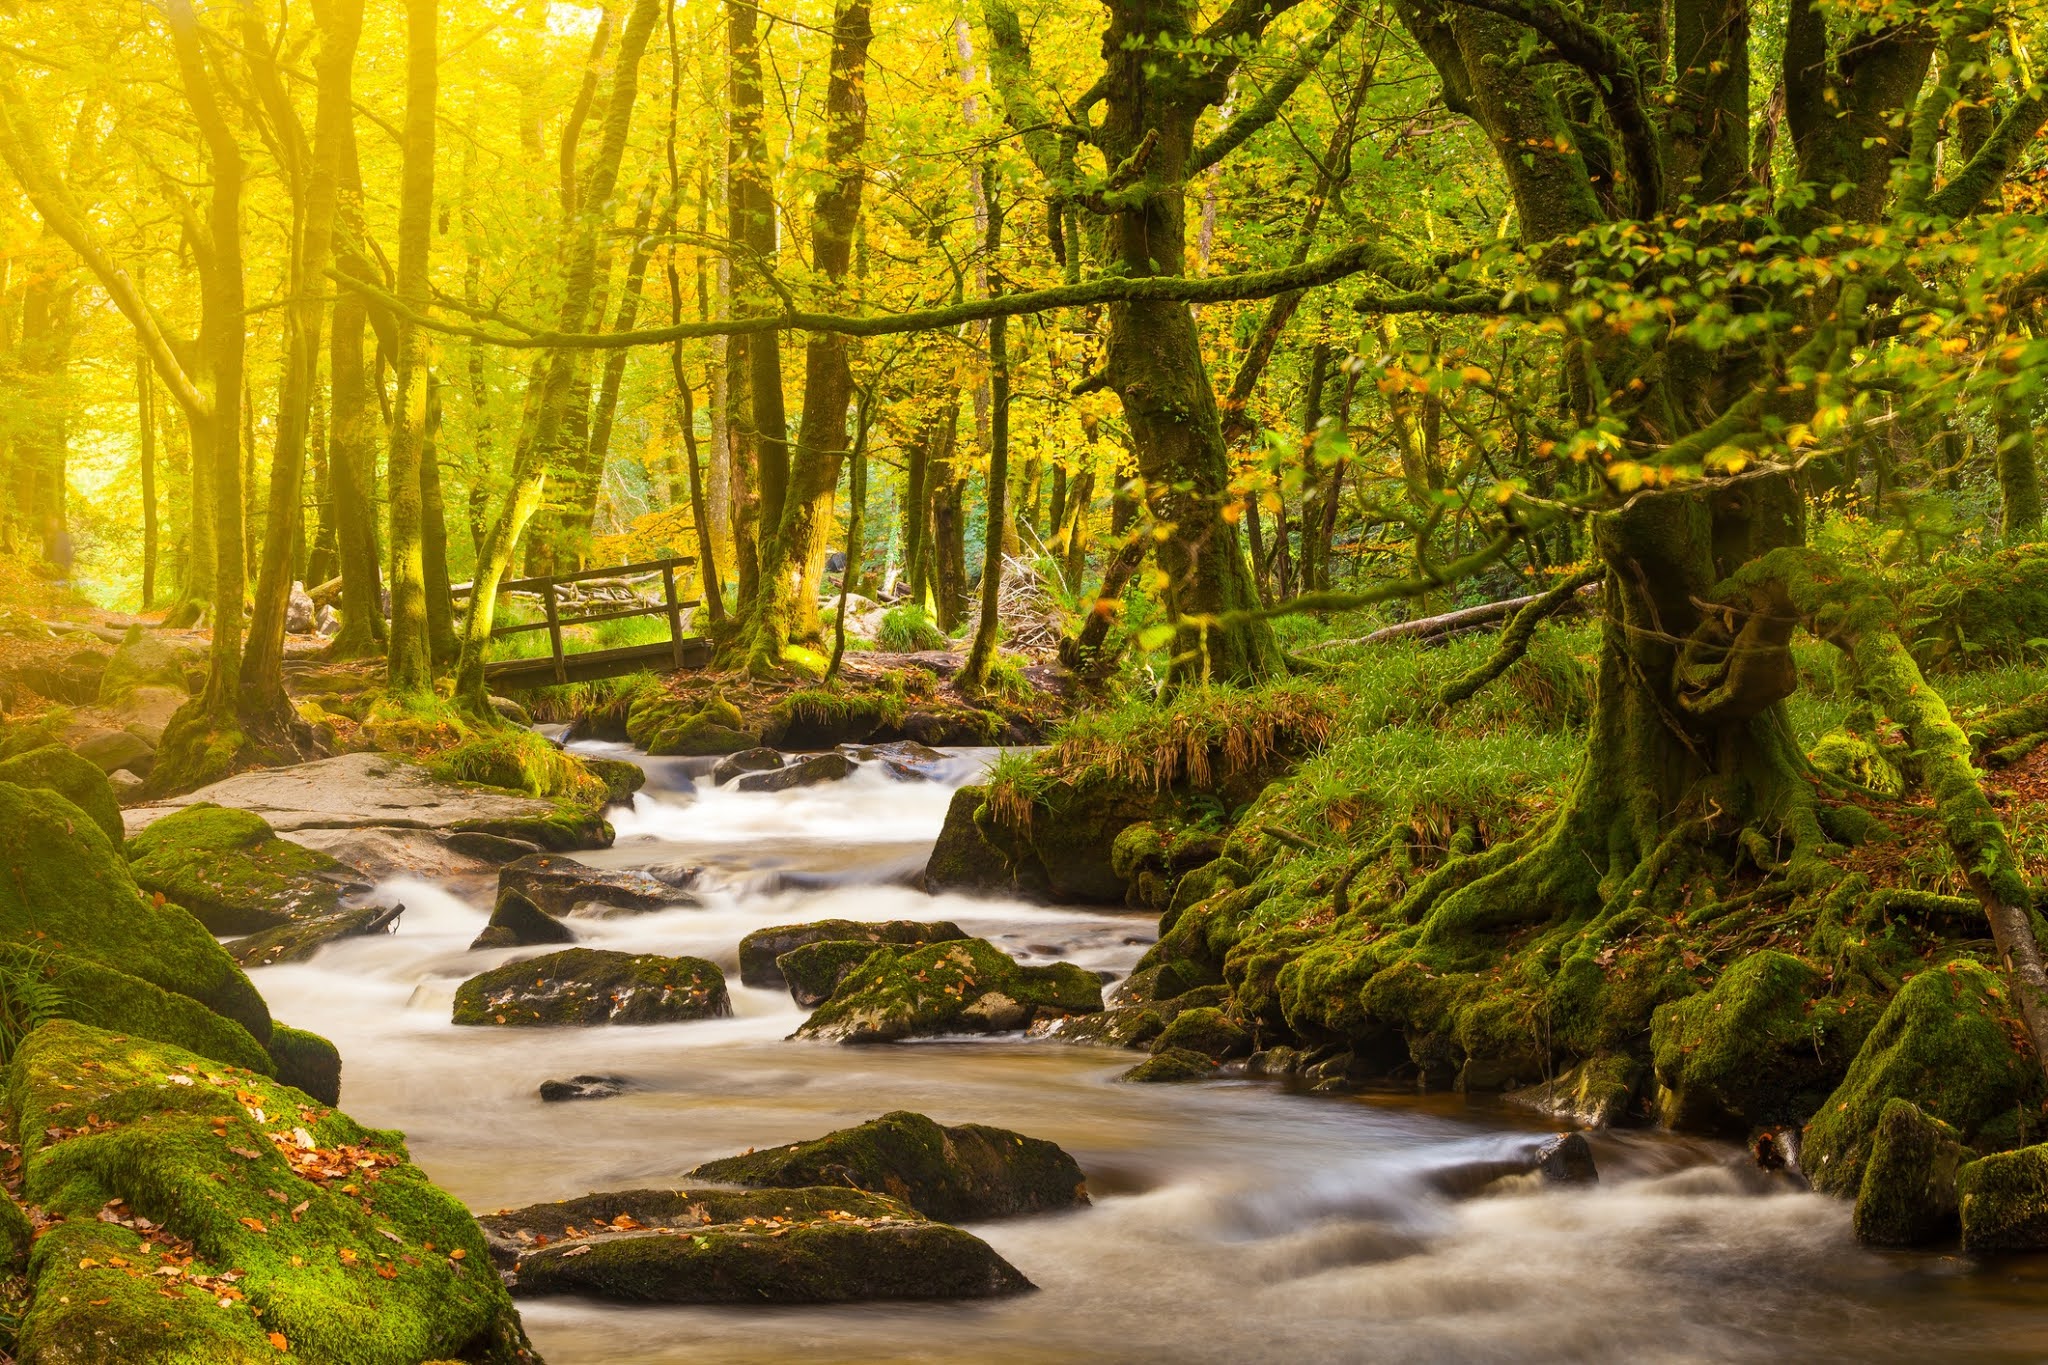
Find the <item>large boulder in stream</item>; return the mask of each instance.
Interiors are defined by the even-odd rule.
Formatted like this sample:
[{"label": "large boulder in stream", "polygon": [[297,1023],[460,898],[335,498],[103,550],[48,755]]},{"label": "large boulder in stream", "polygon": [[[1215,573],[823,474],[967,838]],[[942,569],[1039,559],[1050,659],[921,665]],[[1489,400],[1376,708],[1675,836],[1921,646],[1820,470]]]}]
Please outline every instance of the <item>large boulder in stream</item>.
[{"label": "large boulder in stream", "polygon": [[126,808],[122,813],[130,835],[184,807],[207,803],[256,813],[287,839],[299,831],[363,830],[384,827],[433,830],[445,835],[470,830],[527,840],[545,849],[562,850],[610,846],[612,829],[596,812],[566,803],[435,777],[419,764],[388,753],[353,753],[288,767],[244,772],[181,796]]},{"label": "large boulder in stream", "polygon": [[52,1365],[288,1361],[391,1365],[458,1359],[502,1365],[532,1358],[507,1291],[490,1266],[484,1238],[466,1209],[412,1165],[398,1134],[368,1128],[269,1077],[164,1044],[57,1021],[39,1028],[20,1046],[5,1077],[20,1144],[20,1198],[54,1219],[35,1241],[26,1270],[31,1292],[20,1326],[18,1357]]},{"label": "large boulder in stream", "polygon": [[707,1162],[689,1172],[693,1179],[759,1189],[789,1189],[821,1185],[843,1186],[900,1200],[926,1217],[955,1220],[986,1220],[1072,1208],[1089,1203],[1083,1174],[1075,1160],[1055,1143],[976,1123],[946,1127],[919,1113],[898,1111],[824,1137]]},{"label": "large boulder in stream", "polygon": [[1974,1253],[2048,1250],[2048,1143],[1992,1155],[1963,1167],[1956,1178],[1964,1250]]},{"label": "large boulder in stream", "polygon": [[753,772],[740,776],[733,785],[737,791],[752,793],[769,793],[787,791],[842,780],[852,775],[856,768],[855,762],[843,754],[834,752],[807,756],[777,770]]},{"label": "large boulder in stream", "polygon": [[741,939],[738,952],[741,982],[750,987],[774,989],[787,984],[778,962],[782,956],[807,945],[831,942],[916,946],[963,939],[968,936],[951,921],[922,922],[905,920],[873,921],[830,919],[801,924],[773,926],[753,931]]},{"label": "large boulder in stream", "polygon": [[798,1029],[795,1036],[853,1044],[882,1043],[947,1033],[996,1033],[1022,1029],[1034,1022],[1096,1012],[1102,1008],[1101,980],[1093,973],[1069,963],[1025,967],[985,940],[966,939],[909,949],[881,946],[844,976],[834,994]]},{"label": "large boulder in stream", "polygon": [[336,913],[346,898],[372,889],[339,860],[279,838],[260,814],[201,803],[177,811],[137,833],[130,846],[131,869],[139,887],[184,906],[214,934],[224,936],[248,934]]},{"label": "large boulder in stream", "polygon": [[704,959],[575,948],[510,963],[466,980],[457,990],[453,1012],[454,1024],[532,1027],[555,1025],[656,1024],[729,1016],[732,1012],[724,978],[716,965]]},{"label": "large boulder in stream", "polygon": [[1927,1116],[1908,1100],[1890,1099],[1882,1110],[1856,1198],[1853,1221],[1859,1241],[1882,1246],[1917,1246],[1954,1234],[1958,1219],[1957,1172],[1972,1156],[1951,1125]]}]

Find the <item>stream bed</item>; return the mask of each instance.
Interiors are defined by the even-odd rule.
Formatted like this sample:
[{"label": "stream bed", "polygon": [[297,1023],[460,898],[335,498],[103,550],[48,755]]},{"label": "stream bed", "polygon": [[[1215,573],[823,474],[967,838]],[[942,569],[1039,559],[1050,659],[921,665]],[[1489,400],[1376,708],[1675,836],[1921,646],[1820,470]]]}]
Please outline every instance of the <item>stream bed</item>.
[{"label": "stream bed", "polygon": [[[1015,1037],[858,1048],[784,1041],[804,1016],[787,995],[738,984],[737,941],[755,928],[832,917],[950,919],[1028,962],[1066,960],[1121,975],[1156,935],[1154,916],[927,895],[908,886],[939,830],[953,786],[973,779],[989,754],[959,750],[941,782],[898,782],[869,767],[842,782],[770,795],[690,786],[686,762],[644,758],[650,788],[613,814],[617,846],[578,858],[603,867],[702,866],[701,907],[576,922],[587,946],[709,957],[728,973],[735,1018],[675,1025],[536,1031],[453,1027],[449,1009],[462,979],[534,949],[468,952],[490,909],[489,890],[400,880],[384,889],[408,907],[395,934],[339,942],[310,962],[254,973],[277,1018],[331,1037],[345,1057],[342,1105],[361,1122],[403,1129],[415,1160],[477,1211],[637,1186],[675,1186],[702,1159],[807,1138],[896,1109],[1009,1127],[1062,1144],[1088,1173],[1094,1206],[1069,1213],[973,1227],[1041,1291],[994,1301],[746,1308],[629,1307],[577,1299],[521,1300],[530,1336],[551,1365],[699,1361],[1219,1362],[1573,1360],[2048,1360],[2048,1257],[1985,1264],[1946,1254],[1873,1254],[1853,1242],[1848,1206],[1757,1176],[1738,1147],[1644,1131],[1592,1135],[1603,1181],[1594,1189],[1546,1189],[1517,1177],[1474,1199],[1443,1193],[1449,1174],[1532,1147],[1553,1125],[1499,1101],[1409,1094],[1305,1095],[1252,1079],[1151,1087],[1114,1082],[1140,1055]],[[540,1081],[592,1072],[627,1075],[636,1088],[603,1101],[542,1104]]]}]

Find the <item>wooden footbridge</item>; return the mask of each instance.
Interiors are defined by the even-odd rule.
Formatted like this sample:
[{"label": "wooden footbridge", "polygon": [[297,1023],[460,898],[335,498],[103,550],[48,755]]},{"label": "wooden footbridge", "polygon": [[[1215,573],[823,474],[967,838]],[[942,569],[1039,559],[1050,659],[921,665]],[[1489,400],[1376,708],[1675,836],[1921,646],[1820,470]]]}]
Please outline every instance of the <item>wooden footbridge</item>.
[{"label": "wooden footbridge", "polygon": [[[500,660],[486,664],[485,681],[493,691],[504,692],[613,677],[645,670],[668,672],[707,667],[713,657],[710,643],[685,631],[683,611],[700,606],[700,599],[679,599],[676,572],[695,564],[695,557],[674,557],[640,563],[504,582],[499,589],[501,598],[517,595],[538,596],[544,613],[543,620],[498,626],[491,633],[494,639],[540,630],[548,631],[550,652],[548,656]],[[647,616],[666,616],[670,635],[667,641],[570,653],[564,649],[565,628]],[[658,574],[662,582],[662,601],[650,601],[639,594],[636,583],[651,581]],[[469,584],[452,588],[451,597],[467,597]]]}]

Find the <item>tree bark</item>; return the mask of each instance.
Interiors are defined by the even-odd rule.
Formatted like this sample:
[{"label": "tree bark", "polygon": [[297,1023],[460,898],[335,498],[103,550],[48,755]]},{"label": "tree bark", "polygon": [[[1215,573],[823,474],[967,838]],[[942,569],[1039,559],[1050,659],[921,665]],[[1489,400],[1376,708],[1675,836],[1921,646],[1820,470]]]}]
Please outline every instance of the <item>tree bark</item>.
[{"label": "tree bark", "polygon": [[[387,460],[392,611],[387,654],[387,683],[394,692],[421,693],[432,684],[432,646],[429,634],[423,542],[422,454],[430,389],[421,329],[401,317],[395,357],[396,384]],[[431,300],[427,262],[431,247],[438,84],[438,0],[407,0],[407,88],[398,230],[397,296],[416,312],[424,312]]]}]

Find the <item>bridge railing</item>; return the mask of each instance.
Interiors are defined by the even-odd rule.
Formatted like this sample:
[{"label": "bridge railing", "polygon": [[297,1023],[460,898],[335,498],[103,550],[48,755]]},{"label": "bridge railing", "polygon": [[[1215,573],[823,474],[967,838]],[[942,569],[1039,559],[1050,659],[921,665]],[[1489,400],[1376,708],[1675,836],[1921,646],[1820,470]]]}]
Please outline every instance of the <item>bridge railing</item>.
[{"label": "bridge railing", "polygon": [[[506,581],[500,585],[499,595],[530,594],[540,597],[544,615],[542,620],[495,626],[490,635],[495,639],[537,630],[548,631],[553,678],[556,683],[569,682],[569,662],[574,659],[594,660],[598,655],[643,658],[659,656],[659,650],[646,647],[568,654],[564,650],[563,628],[647,616],[667,616],[670,636],[668,648],[673,668],[688,667],[682,611],[700,605],[701,599],[678,597],[676,571],[695,564],[694,556],[678,556],[632,564]],[[651,579],[656,573],[662,578],[663,600],[614,609],[580,610],[570,602],[571,612],[565,614],[561,590],[566,585],[611,580]],[[450,597],[458,600],[469,596],[470,584],[458,584],[450,588]],[[517,660],[493,667],[507,671],[514,665],[528,665],[529,661]]]}]

